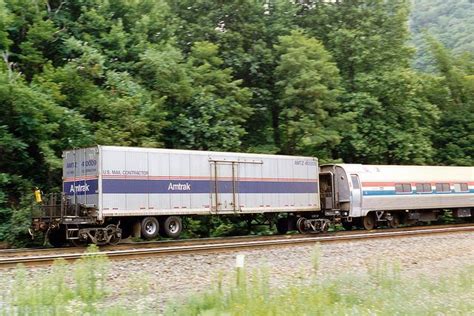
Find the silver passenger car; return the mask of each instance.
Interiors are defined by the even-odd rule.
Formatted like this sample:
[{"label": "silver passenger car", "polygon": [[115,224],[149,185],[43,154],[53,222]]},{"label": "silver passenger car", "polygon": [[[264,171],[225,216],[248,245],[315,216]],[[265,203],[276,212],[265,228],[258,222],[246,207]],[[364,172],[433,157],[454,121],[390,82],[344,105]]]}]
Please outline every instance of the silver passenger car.
[{"label": "silver passenger car", "polygon": [[389,225],[396,226],[401,222],[413,220],[428,221],[435,220],[440,210],[451,209],[456,217],[469,217],[474,207],[474,167],[415,166],[372,165],[352,164],[321,165],[321,193],[323,204],[322,209],[337,209],[346,214],[345,226],[360,225],[370,229],[378,222],[387,221]]}]

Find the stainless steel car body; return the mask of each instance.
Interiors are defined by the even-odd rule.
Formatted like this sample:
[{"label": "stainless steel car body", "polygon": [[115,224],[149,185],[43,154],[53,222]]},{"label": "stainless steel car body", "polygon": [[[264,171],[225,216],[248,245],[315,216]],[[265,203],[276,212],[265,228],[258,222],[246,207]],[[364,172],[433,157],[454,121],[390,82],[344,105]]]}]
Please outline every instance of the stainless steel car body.
[{"label": "stainless steel car body", "polygon": [[321,174],[330,174],[334,181],[334,196],[339,207],[350,211],[349,216],[354,217],[364,216],[371,211],[410,210],[468,208],[474,208],[474,167],[417,166],[370,165],[354,164],[321,165]]}]

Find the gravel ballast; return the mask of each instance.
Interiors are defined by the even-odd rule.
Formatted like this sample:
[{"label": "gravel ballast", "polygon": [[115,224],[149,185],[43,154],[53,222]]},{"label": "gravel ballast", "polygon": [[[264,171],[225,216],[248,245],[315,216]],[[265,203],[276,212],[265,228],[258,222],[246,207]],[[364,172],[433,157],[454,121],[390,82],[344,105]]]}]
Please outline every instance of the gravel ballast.
[{"label": "gravel ballast", "polygon": [[[336,276],[342,273],[365,273],[381,264],[398,266],[402,274],[411,277],[427,276],[432,277],[449,273],[474,264],[474,232],[457,233],[393,238],[324,243],[317,245],[283,246],[240,251],[175,255],[111,261],[107,278],[109,290],[114,294],[108,300],[118,299],[121,304],[143,305],[147,310],[162,310],[166,303],[180,301],[191,295],[204,292],[212,288],[223,275],[223,283],[232,282],[237,254],[245,254],[245,268],[250,271],[264,269],[269,276],[271,287],[282,287],[293,282],[300,281],[314,274],[315,253],[319,260],[318,277],[323,278]],[[0,279],[3,285],[2,291],[8,291],[15,273],[13,269],[0,270]],[[32,275],[44,271],[50,271],[49,266],[28,268],[27,274]]]}]

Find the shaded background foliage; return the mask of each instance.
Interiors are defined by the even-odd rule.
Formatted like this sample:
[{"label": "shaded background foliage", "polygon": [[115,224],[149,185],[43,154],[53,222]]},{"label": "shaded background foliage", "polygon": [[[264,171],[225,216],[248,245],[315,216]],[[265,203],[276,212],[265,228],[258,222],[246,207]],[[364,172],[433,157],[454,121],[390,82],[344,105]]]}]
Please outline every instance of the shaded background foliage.
[{"label": "shaded background foliage", "polygon": [[196,0],[168,1],[164,0],[118,1],[99,0],[55,1],[0,0],[0,238],[13,240],[23,232],[16,223],[27,223],[28,196],[35,185],[48,192],[61,190],[61,153],[64,149],[99,144],[313,155],[324,161],[339,160],[364,163],[472,165],[474,152],[474,51],[471,38],[474,33],[474,4],[469,0],[453,1],[409,0],[348,0],[329,3],[325,1],[252,0],[224,1]]}]

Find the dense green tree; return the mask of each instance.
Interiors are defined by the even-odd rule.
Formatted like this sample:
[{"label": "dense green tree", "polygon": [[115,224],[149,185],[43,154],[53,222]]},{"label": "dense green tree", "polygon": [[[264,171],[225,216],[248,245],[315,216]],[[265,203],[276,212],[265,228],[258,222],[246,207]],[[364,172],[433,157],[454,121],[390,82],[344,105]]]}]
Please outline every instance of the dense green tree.
[{"label": "dense green tree", "polygon": [[252,91],[252,98],[250,104],[253,113],[246,121],[245,128],[252,131],[243,138],[244,146],[250,151],[265,152],[279,152],[279,112],[276,106],[277,93],[275,85],[274,71],[276,66],[277,56],[274,46],[278,41],[278,36],[287,35],[296,27],[295,19],[297,7],[289,1],[283,0],[265,1],[267,0],[251,1],[247,0],[222,2],[210,1],[195,1],[187,0],[170,3],[171,10],[179,18],[177,36],[178,44],[185,53],[189,53],[194,42],[199,41],[207,41],[219,45],[219,55],[223,62],[222,68],[232,68],[235,78],[243,80],[241,85],[248,88]]},{"label": "dense green tree", "polygon": [[425,85],[423,79],[410,69],[399,69],[390,72],[386,72],[378,76],[369,75],[365,78],[360,76],[357,83],[361,85],[360,91],[344,96],[348,99],[344,103],[347,109],[356,113],[355,121],[358,122],[355,130],[344,133],[344,142],[340,150],[347,155],[346,160],[359,163],[418,164],[425,164],[431,161],[434,152],[431,141],[433,130],[439,117],[438,108],[427,98]]},{"label": "dense green tree", "polygon": [[208,42],[196,42],[192,48],[187,61],[188,76],[193,86],[193,92],[188,101],[183,105],[178,113],[174,110],[176,117],[176,124],[171,128],[172,142],[180,147],[200,149],[223,150],[229,150],[240,151],[242,135],[246,134],[243,124],[252,112],[248,104],[251,94],[247,88],[240,87],[242,80],[233,80],[232,69],[228,68],[221,69],[223,62],[218,55],[218,46]]},{"label": "dense green tree", "polygon": [[8,49],[10,44],[11,44],[11,40],[9,38],[7,30],[8,30],[9,25],[11,22],[12,15],[11,14],[7,9],[4,1],[0,0],[0,50],[3,54],[4,53],[9,50]]},{"label": "dense green tree", "polygon": [[[280,135],[282,152],[286,154],[304,153],[310,155],[317,155],[322,158],[329,158],[330,152],[340,141],[338,129],[341,128],[340,123],[338,98],[341,93],[339,72],[329,53],[325,49],[321,42],[313,38],[309,38],[299,31],[294,31],[291,35],[279,37],[279,44],[274,47],[279,54],[278,65],[275,70],[276,90],[278,91],[276,103],[276,109],[279,113],[278,131]],[[346,129],[351,123],[350,116],[346,115]]]},{"label": "dense green tree", "polygon": [[474,70],[472,66],[474,62],[474,55],[467,55],[457,58],[439,42],[431,37],[427,37],[426,39],[431,48],[431,51],[434,57],[440,78],[436,82],[438,88],[433,90],[430,96],[438,105],[441,110],[441,119],[437,128],[433,139],[437,150],[434,160],[438,163],[444,163],[456,165],[472,165],[474,157]]},{"label": "dense green tree", "polygon": [[436,61],[430,52],[430,46],[424,39],[426,33],[433,35],[445,46],[452,51],[453,55],[458,56],[466,52],[474,53],[474,2],[471,0],[413,0],[410,18],[410,28],[413,35],[413,42],[417,48],[414,64],[415,68],[433,72],[437,71]]},{"label": "dense green tree", "polygon": [[341,99],[342,106],[345,111],[357,113],[354,121],[358,123],[353,130],[350,125],[344,130],[341,144],[335,152],[346,161],[372,163],[428,163],[433,152],[431,144],[431,130],[438,118],[437,108],[431,104],[424,93],[425,89],[421,78],[414,72],[410,70],[410,61],[413,51],[407,44],[409,37],[407,25],[409,1],[392,1],[374,0],[366,1],[352,0],[328,4],[323,1],[309,1],[301,5],[300,16],[300,25],[310,33],[321,39],[334,58],[340,71],[345,92]]},{"label": "dense green tree", "polygon": [[100,115],[102,119],[96,123],[96,141],[100,144],[106,144],[130,146],[157,147],[162,145],[161,135],[162,129],[165,125],[164,119],[165,115],[163,108],[162,99],[157,99],[152,97],[151,93],[135,82],[128,73],[124,72],[120,73],[109,71],[106,75],[107,78],[106,85],[110,92],[106,99],[109,101],[98,109]]},{"label": "dense green tree", "polygon": [[334,58],[340,71],[345,88],[349,93],[357,92],[358,88],[356,84],[359,75],[365,75],[369,73],[378,73],[401,67],[409,67],[413,49],[406,45],[409,35],[407,24],[409,4],[408,0],[391,1],[377,0],[355,0],[339,1],[335,3],[329,3],[323,0],[316,0],[312,1],[306,1],[301,6],[299,24],[311,35],[321,40]]},{"label": "dense green tree", "polygon": [[142,56],[142,60],[139,64],[141,76],[148,86],[157,94],[163,96],[169,113],[168,120],[173,122],[166,130],[166,139],[168,147],[201,149],[240,150],[241,139],[245,132],[243,124],[252,112],[247,103],[251,95],[248,89],[240,87],[241,81],[233,79],[231,68],[220,69],[223,62],[218,55],[218,46],[208,42],[195,42],[186,60],[178,50],[170,45],[165,50],[149,49]]}]

